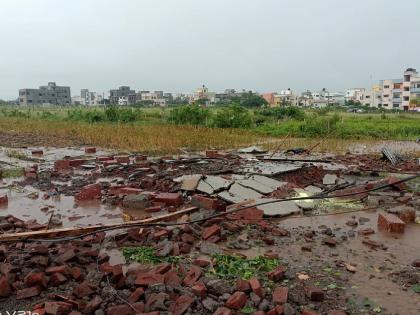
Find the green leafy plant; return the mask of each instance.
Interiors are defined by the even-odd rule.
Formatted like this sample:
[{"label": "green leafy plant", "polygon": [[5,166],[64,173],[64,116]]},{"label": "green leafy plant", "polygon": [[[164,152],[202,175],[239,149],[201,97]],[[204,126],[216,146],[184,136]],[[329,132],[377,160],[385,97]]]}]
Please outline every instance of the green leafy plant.
[{"label": "green leafy plant", "polygon": [[126,247],[122,248],[122,252],[125,259],[131,261],[135,261],[144,264],[158,264],[164,262],[174,263],[177,264],[183,258],[179,256],[169,256],[163,257],[157,256],[154,248],[145,246],[141,246],[139,247]]}]

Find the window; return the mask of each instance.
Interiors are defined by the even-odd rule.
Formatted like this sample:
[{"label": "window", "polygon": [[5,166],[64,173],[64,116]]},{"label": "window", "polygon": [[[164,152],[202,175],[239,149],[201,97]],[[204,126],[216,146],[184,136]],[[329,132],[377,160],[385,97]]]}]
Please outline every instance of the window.
[{"label": "window", "polygon": [[386,103],[382,105],[385,107],[388,107],[388,104]]},{"label": "window", "polygon": [[393,103],[393,108],[398,108],[399,106],[399,104],[397,103]]},{"label": "window", "polygon": [[388,98],[389,96],[389,94],[387,94],[383,95],[384,98]]},{"label": "window", "polygon": [[409,91],[409,87],[404,87],[404,91]]},{"label": "window", "polygon": [[409,97],[408,96],[404,96],[403,99],[405,101],[409,101]]},{"label": "window", "polygon": [[365,96],[366,99],[370,99],[370,96],[368,95]]},{"label": "window", "polygon": [[389,85],[384,85],[384,89],[388,89],[389,87]]}]

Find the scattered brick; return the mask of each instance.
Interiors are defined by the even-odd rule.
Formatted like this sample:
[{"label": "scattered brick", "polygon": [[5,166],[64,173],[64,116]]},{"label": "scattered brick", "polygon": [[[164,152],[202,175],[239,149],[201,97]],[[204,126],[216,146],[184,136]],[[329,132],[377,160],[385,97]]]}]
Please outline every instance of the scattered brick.
[{"label": "scattered brick", "polygon": [[202,237],[204,240],[208,240],[211,237],[216,235],[220,235],[221,230],[219,226],[217,225],[212,225],[212,226],[204,228],[202,232]]},{"label": "scattered brick", "polygon": [[194,300],[191,296],[185,295],[180,295],[170,307],[170,311],[172,312],[172,315],[181,315],[188,310],[188,309],[194,301]]},{"label": "scattered brick", "polygon": [[88,154],[95,154],[96,152],[96,147],[85,147],[85,153]]},{"label": "scattered brick", "polygon": [[8,297],[11,295],[12,291],[8,280],[6,276],[2,276],[0,279],[0,297]]},{"label": "scattered brick", "polygon": [[4,196],[0,196],[0,204],[1,204],[3,205],[8,203],[8,196],[6,195],[2,195]]},{"label": "scattered brick", "polygon": [[276,304],[283,304],[287,302],[288,296],[288,288],[286,287],[276,287],[273,292],[272,299],[273,297],[273,303]]},{"label": "scattered brick", "polygon": [[261,298],[263,298],[264,294],[264,292],[260,283],[258,279],[254,277],[249,280],[249,283],[252,290],[255,294]]},{"label": "scattered brick", "polygon": [[153,284],[164,283],[164,276],[158,273],[145,273],[143,274],[139,274],[136,279],[135,282],[136,285],[141,286],[148,286]]},{"label": "scattered brick", "polygon": [[73,306],[72,304],[64,302],[58,301],[54,301],[56,302],[45,302],[44,309],[45,307],[45,311],[47,314],[58,315],[67,314],[72,310]]},{"label": "scattered brick", "polygon": [[75,195],[75,200],[80,201],[92,200],[101,198],[101,185],[98,183],[94,183],[96,184],[92,184],[84,186],[79,193]]},{"label": "scattered brick", "polygon": [[306,287],[305,290],[306,294],[311,301],[315,301],[319,302],[323,301],[325,294],[323,290],[317,287],[311,286],[310,287]]},{"label": "scattered brick", "polygon": [[219,307],[214,313],[213,315],[233,315],[233,311],[227,308],[223,307]]},{"label": "scattered brick", "polygon": [[167,206],[179,206],[183,204],[182,195],[178,193],[158,193],[154,199],[154,200],[158,202],[162,202]]},{"label": "scattered brick", "polygon": [[[97,295],[92,299],[91,299],[84,309],[83,310],[84,313],[89,315],[95,312],[100,306],[103,301],[101,297]],[[134,302],[136,302],[135,300]]]},{"label": "scattered brick", "polygon": [[187,273],[183,281],[183,285],[186,286],[191,286],[197,282],[197,281],[200,277],[202,273],[202,269],[197,266],[191,266],[189,271]]},{"label": "scattered brick", "polygon": [[31,272],[25,277],[24,281],[26,286],[30,287],[35,286],[39,286],[45,288],[47,288],[48,280],[43,272]]},{"label": "scattered brick", "polygon": [[389,213],[379,213],[378,218],[378,228],[381,230],[394,233],[404,233],[405,228],[405,224],[401,219],[394,215]]},{"label": "scattered brick", "polygon": [[267,274],[268,278],[271,280],[276,282],[281,280],[284,279],[286,270],[286,267],[284,266],[279,265],[272,271]]},{"label": "scattered brick", "polygon": [[27,288],[26,288],[19,290],[17,290],[16,294],[16,298],[17,300],[24,299],[40,295],[42,291],[42,288],[39,286],[35,286]]},{"label": "scattered brick", "polygon": [[204,298],[206,296],[207,290],[206,286],[201,282],[195,282],[197,283],[192,286],[192,292],[197,296],[201,298]]},{"label": "scattered brick", "polygon": [[225,204],[218,199],[214,198],[210,198],[202,195],[196,194],[198,195],[193,195],[191,200],[191,204],[197,207],[202,208],[209,210],[223,211],[227,209],[226,208]]}]

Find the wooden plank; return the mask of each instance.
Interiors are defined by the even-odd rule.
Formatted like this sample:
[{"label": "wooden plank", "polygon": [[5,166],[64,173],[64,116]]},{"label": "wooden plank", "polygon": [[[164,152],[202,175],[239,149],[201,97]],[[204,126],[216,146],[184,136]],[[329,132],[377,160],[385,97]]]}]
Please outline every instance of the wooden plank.
[{"label": "wooden plank", "polygon": [[64,237],[78,236],[87,233],[104,228],[112,228],[114,227],[129,228],[134,225],[139,224],[155,223],[169,220],[195,211],[199,209],[196,207],[188,207],[190,208],[183,209],[176,212],[171,213],[146,219],[134,221],[123,223],[118,223],[80,227],[63,228],[50,230],[44,230],[16,233],[0,234],[0,242],[11,241],[19,241],[27,239],[35,239],[39,238],[50,239]]}]

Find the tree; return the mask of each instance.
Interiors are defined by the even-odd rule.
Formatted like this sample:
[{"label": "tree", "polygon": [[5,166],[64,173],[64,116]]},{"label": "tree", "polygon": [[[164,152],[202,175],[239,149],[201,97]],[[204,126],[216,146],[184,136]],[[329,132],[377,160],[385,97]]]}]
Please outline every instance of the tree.
[{"label": "tree", "polygon": [[241,105],[247,107],[261,107],[268,104],[266,100],[260,96],[251,92],[250,92],[246,94],[243,94],[240,102]]}]

